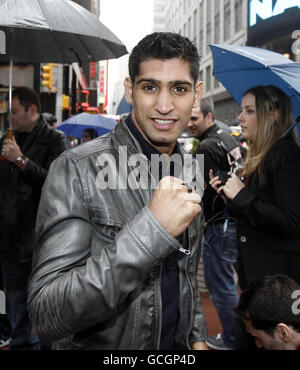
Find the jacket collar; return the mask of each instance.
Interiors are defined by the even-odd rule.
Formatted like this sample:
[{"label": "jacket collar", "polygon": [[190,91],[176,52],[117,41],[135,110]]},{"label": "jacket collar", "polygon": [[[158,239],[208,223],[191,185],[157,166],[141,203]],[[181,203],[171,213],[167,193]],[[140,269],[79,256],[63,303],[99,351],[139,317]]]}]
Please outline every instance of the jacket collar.
[{"label": "jacket collar", "polygon": [[[124,117],[122,117],[122,118],[117,126],[116,125],[115,131],[115,135],[121,146],[127,146],[129,154],[131,152],[133,153],[131,154],[138,153],[144,153],[144,152],[141,145],[142,143],[137,140],[135,136],[131,131],[127,124],[126,125],[126,120],[128,116]],[[182,156],[187,153],[186,152],[179,143],[177,140],[176,146],[174,149],[174,153],[178,153]]]},{"label": "jacket collar", "polygon": [[219,128],[215,123],[212,127],[211,125],[201,136],[200,135],[198,139],[201,141],[208,137],[210,133],[217,131]]},{"label": "jacket collar", "polygon": [[[127,154],[129,155],[139,153],[144,153],[139,143],[131,132],[127,125],[125,121],[126,117],[121,119],[119,123],[116,127],[114,131],[114,137],[117,141],[117,146],[127,146]],[[186,181],[190,181],[192,177],[194,183],[193,184],[196,188],[196,190],[202,197],[203,193],[205,184],[202,172],[201,171],[196,160],[191,157],[192,160],[184,161],[184,172],[182,175],[182,179]],[[187,152],[183,148],[177,141],[174,153],[179,153],[183,159]],[[186,174],[188,178],[185,178],[185,174]]]}]

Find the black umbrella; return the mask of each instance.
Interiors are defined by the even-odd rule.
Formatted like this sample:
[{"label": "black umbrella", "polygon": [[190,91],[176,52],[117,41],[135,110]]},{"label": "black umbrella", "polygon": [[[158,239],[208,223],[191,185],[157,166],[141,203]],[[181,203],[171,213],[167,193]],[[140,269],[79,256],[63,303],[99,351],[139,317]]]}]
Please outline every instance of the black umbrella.
[{"label": "black umbrella", "polygon": [[67,63],[78,62],[78,58],[81,62],[87,62],[117,58],[127,53],[126,49],[122,42],[105,26],[101,23],[97,17],[87,10],[74,2],[69,0],[0,0],[0,30],[4,31],[6,35],[7,51],[6,55],[0,55],[0,62],[10,62],[11,43],[13,46],[12,54],[14,63],[40,63],[44,62]]},{"label": "black umbrella", "polygon": [[0,62],[10,62],[9,95],[9,115],[11,128],[11,100],[12,78],[12,63],[34,63],[51,62],[60,63],[89,62],[117,58],[127,53],[126,47],[108,28],[101,23],[97,17],[82,7],[70,0],[0,0],[0,31],[5,42],[5,47],[0,47],[0,53],[5,53],[0,55]]}]

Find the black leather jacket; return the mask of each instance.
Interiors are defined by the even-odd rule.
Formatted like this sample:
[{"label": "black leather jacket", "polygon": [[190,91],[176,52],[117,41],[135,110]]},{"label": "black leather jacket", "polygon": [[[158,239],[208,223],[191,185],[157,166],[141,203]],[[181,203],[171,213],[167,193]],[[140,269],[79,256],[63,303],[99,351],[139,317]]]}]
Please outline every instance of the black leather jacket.
[{"label": "black leather jacket", "polygon": [[176,340],[178,348],[187,349],[188,343],[206,340],[206,325],[199,294],[196,277],[200,254],[202,215],[195,218],[184,236],[183,246],[164,229],[147,206],[151,200],[154,189],[99,190],[99,171],[100,155],[105,154],[118,163],[122,161],[130,174],[131,169],[126,158],[120,158],[120,146],[126,146],[128,158],[131,154],[142,153],[141,149],[122,120],[113,132],[66,152],[53,163],[43,190],[37,221],[37,242],[33,262],[33,271],[29,287],[28,307],[33,324],[40,334],[54,342],[54,349],[158,349],[160,344],[161,324],[161,271],[162,261],[169,255],[183,247],[189,249],[189,253],[179,253],[180,322],[177,327]]},{"label": "black leather jacket", "polygon": [[[35,221],[42,187],[48,172],[51,162],[55,159],[65,150],[70,147],[68,138],[60,131],[50,128],[41,115],[37,124],[28,136],[25,141],[21,143],[21,135],[16,133],[15,138],[20,147],[23,154],[29,158],[26,168],[22,171],[9,161],[0,161],[0,260],[5,261],[10,261],[27,262],[31,260],[34,243],[34,237]],[[0,152],[2,147],[3,139],[0,143]]]}]

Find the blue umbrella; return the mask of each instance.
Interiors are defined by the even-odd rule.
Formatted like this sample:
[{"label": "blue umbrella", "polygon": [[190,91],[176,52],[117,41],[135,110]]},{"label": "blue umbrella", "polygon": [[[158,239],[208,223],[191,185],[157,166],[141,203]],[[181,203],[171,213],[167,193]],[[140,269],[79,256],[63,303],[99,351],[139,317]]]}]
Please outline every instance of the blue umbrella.
[{"label": "blue umbrella", "polygon": [[100,136],[107,133],[114,129],[117,123],[117,121],[111,118],[108,118],[99,114],[81,113],[69,118],[61,123],[62,124],[57,125],[57,129],[63,131],[66,135],[80,138],[84,129],[90,128],[94,128],[97,132],[99,137]]},{"label": "blue umbrella", "polygon": [[[295,121],[300,115],[300,63],[294,62],[280,54],[264,49],[246,46],[218,44],[210,45],[213,56],[214,65],[213,74],[224,86],[240,106],[243,94],[249,88],[259,85],[273,85],[279,87],[288,95],[293,106]],[[299,134],[300,130],[298,126]]]},{"label": "blue umbrella", "polygon": [[116,115],[129,114],[131,112],[133,104],[128,104],[126,101],[125,96],[123,96],[118,106]]}]

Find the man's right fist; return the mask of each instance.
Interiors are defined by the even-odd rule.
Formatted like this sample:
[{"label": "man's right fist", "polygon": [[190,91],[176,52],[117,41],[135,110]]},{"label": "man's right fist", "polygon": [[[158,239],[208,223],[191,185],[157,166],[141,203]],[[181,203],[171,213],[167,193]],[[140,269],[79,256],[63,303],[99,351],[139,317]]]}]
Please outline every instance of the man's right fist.
[{"label": "man's right fist", "polygon": [[201,204],[201,198],[194,190],[190,192],[188,187],[184,185],[182,180],[174,177],[166,176],[159,183],[152,200],[149,205],[149,208],[164,228],[174,237],[176,237],[185,231],[185,230],[190,224],[196,215],[200,213],[201,209],[200,202]]}]

